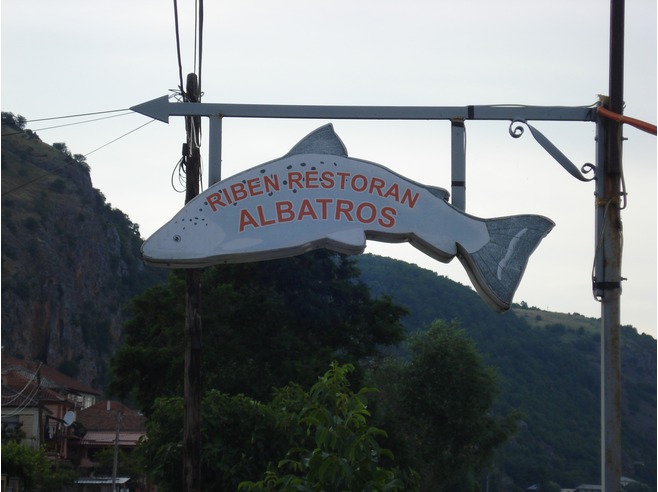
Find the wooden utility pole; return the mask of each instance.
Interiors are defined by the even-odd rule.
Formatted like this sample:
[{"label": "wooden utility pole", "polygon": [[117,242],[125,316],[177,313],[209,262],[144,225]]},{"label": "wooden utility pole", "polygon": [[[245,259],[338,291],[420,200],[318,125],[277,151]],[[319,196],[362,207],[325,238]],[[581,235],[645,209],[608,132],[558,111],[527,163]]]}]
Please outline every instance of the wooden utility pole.
[{"label": "wooden utility pole", "polygon": [[[200,423],[201,391],[201,349],[202,329],[200,313],[201,296],[200,291],[201,269],[187,269],[186,275],[185,359],[184,376],[184,392],[183,479],[183,490],[187,492],[201,492],[201,438]],[[187,145],[184,154],[186,185],[186,196],[185,203],[187,203],[199,194],[200,156],[200,117],[186,116]],[[196,74],[188,74],[186,86],[187,99],[191,102],[200,102],[200,94]]]},{"label": "wooden utility pole", "polygon": [[[622,194],[622,122],[606,119],[599,126],[598,136],[602,161],[598,163],[596,186],[596,216],[597,256],[594,290],[601,303],[601,475],[603,492],[617,492],[621,490],[621,365],[620,332],[622,233],[621,211],[624,198]],[[609,99],[605,105],[608,110],[621,115],[623,111],[624,45],[624,27],[625,9],[624,0],[610,0]]]}]

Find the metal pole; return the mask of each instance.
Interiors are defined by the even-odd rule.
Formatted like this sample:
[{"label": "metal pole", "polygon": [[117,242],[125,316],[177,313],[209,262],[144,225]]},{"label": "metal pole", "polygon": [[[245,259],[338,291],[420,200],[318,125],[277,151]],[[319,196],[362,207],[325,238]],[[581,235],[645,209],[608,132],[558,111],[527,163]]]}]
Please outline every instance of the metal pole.
[{"label": "metal pole", "polygon": [[[201,436],[200,427],[201,411],[201,341],[202,329],[200,313],[201,298],[200,287],[201,269],[191,269],[186,271],[185,363],[184,376],[183,476],[183,490],[187,492],[201,492]],[[186,117],[188,155],[186,159],[186,204],[199,194],[200,152],[199,146],[200,128],[200,117]],[[193,102],[199,102],[200,97],[196,75],[188,74],[186,87],[187,95]]]},{"label": "metal pole", "polygon": [[[597,174],[597,210],[600,243],[597,248],[600,258],[595,287],[601,298],[601,386],[602,492],[621,492],[621,376],[620,331],[622,232],[621,212],[622,144],[622,124],[609,119],[603,125],[605,159]],[[611,0],[610,17],[610,65],[608,109],[619,114],[623,114],[624,38],[624,25],[625,9],[624,0]]]},{"label": "metal pole", "polygon": [[222,115],[211,115],[209,118],[209,140],[208,185],[209,186],[213,185],[221,179],[221,153],[222,147]]},{"label": "metal pole", "polygon": [[465,186],[465,129],[464,120],[456,119],[451,120],[451,164],[451,204],[464,212],[466,207]]},{"label": "metal pole", "polygon": [[[113,458],[112,481],[112,492],[116,492],[116,484],[118,468],[118,458],[119,444],[120,424],[122,420],[122,412],[120,406],[116,413],[116,421],[115,438]],[[111,401],[110,404],[111,407]]]}]

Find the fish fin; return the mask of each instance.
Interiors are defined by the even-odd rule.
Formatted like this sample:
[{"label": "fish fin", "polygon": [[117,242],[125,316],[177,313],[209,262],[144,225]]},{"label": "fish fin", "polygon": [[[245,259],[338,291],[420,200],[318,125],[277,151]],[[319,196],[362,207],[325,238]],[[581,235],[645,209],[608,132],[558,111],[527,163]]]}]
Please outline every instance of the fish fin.
[{"label": "fish fin", "polygon": [[551,220],[541,216],[531,215],[523,215],[493,219],[489,219],[485,221],[490,238],[488,242],[480,249],[472,253],[466,251],[458,244],[458,257],[464,266],[476,289],[484,299],[498,311],[508,310],[511,306],[513,297],[523,275],[530,256],[544,237],[548,234],[555,224]]},{"label": "fish fin", "polygon": [[366,242],[366,237],[364,231],[361,229],[346,229],[327,235],[327,247],[335,251],[347,254],[360,254],[365,250]]},{"label": "fish fin", "polygon": [[305,137],[290,150],[286,156],[290,156],[298,154],[326,154],[347,157],[347,150],[343,143],[335,132],[332,124],[330,123],[318,128]]},{"label": "fish fin", "polygon": [[443,188],[435,186],[426,186],[427,189],[430,193],[438,198],[447,202],[449,200],[450,196],[450,192],[447,190]]}]

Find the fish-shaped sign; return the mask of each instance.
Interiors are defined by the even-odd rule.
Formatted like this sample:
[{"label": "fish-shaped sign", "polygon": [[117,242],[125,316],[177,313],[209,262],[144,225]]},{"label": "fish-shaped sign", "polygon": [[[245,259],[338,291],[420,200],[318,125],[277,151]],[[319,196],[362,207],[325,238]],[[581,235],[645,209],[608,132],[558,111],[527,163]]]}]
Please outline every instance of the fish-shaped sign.
[{"label": "fish-shaped sign", "polygon": [[509,309],[530,255],[555,224],[549,219],[534,214],[488,219],[482,219],[467,214],[448,204],[449,193],[443,189],[416,183],[378,164],[349,157],[345,147],[330,124],[319,128],[303,139],[285,156],[250,169],[215,184],[186,204],[171,220],[152,235],[142,246],[144,260],[151,264],[175,268],[200,267],[213,264],[256,261],[291,256],[322,247],[348,254],[363,253],[368,239],[386,242],[408,242],[436,260],[447,263],[457,256],[464,266],[477,291],[497,310]]}]

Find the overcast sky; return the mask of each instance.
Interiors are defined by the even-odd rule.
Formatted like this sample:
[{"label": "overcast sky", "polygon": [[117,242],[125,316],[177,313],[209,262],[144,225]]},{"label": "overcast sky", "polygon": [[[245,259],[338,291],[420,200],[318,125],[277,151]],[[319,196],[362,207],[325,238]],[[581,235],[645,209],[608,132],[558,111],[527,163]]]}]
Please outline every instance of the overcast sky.
[{"label": "overcast sky", "polygon": [[[498,1],[336,0],[329,2],[294,0],[216,0],[206,2],[202,58],[203,102],[330,105],[447,106],[510,104],[557,106],[590,106],[609,90],[609,2],[605,0]],[[179,84],[173,6],[171,1],[2,0],[2,110],[25,116],[30,127],[47,143],[65,142],[72,153],[87,155],[94,183],[112,205],[127,214],[146,238],[170,219],[184,203],[184,195],[172,189],[171,178],[186,135],[182,117],[171,117],[169,125],[155,121],[119,139],[151,120],[132,112],[97,115],[115,117],[78,125],[47,128],[92,119],[30,120],[127,108],[170,93]],[[595,243],[593,183],[583,183],[570,176],[536,143],[528,130],[517,140],[508,135],[509,121],[466,121],[467,213],[481,217],[534,213],[550,217],[557,225],[533,255],[514,301],[555,311],[600,317],[600,306],[592,296],[591,274]],[[624,234],[622,321],[656,337],[656,137],[626,126],[623,163],[629,204],[622,214]],[[450,123],[441,121],[334,121],[334,128],[353,157],[375,162],[421,183],[450,188]],[[656,124],[656,0],[626,0],[625,115]],[[301,138],[328,121],[240,119],[224,119],[222,178],[286,154]],[[579,167],[595,160],[595,124],[586,122],[535,122],[530,122]],[[393,245],[370,242],[367,251],[413,262],[467,285],[471,285],[460,263],[440,264],[405,244]],[[194,42],[194,1],[178,0],[183,74],[197,70]],[[202,147],[204,161],[211,137],[205,126]]]}]

